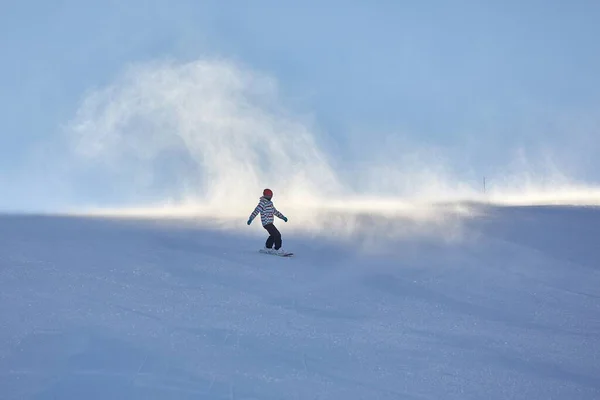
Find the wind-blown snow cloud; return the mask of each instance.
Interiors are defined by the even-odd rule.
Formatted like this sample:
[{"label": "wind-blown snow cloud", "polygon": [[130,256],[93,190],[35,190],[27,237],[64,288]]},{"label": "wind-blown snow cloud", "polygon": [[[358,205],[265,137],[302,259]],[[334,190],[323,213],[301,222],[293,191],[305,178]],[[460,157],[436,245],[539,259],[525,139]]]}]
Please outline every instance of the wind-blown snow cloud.
[{"label": "wind-blown snow cloud", "polygon": [[92,93],[85,100],[70,128],[71,140],[77,155],[84,161],[104,164],[115,179],[126,182],[130,190],[149,197],[158,206],[167,204],[217,206],[223,215],[240,204],[249,205],[257,200],[265,186],[272,187],[278,198],[299,199],[311,194],[332,195],[341,189],[335,174],[305,124],[291,116],[280,106],[277,86],[271,79],[240,68],[226,61],[201,60],[184,64],[160,63],[130,67],[118,82],[109,87]]},{"label": "wind-blown snow cloud", "polygon": [[320,146],[310,122],[288,110],[275,80],[229,61],[202,59],[188,63],[158,62],[131,66],[112,85],[89,93],[68,128],[70,147],[77,158],[76,169],[83,176],[91,171],[91,184],[105,187],[113,196],[86,208],[99,208],[101,213],[156,215],[201,215],[244,218],[252,211],[264,187],[273,188],[277,205],[292,213],[298,228],[315,230],[328,229],[343,233],[366,229],[375,220],[365,220],[363,216],[390,217],[416,222],[387,225],[388,234],[410,233],[439,230],[450,222],[456,231],[456,216],[470,215],[472,211],[459,203],[476,201],[510,204],[599,204],[600,192],[582,183],[574,183],[550,157],[536,165],[523,153],[489,179],[485,194],[480,175],[475,171],[458,171],[453,159],[442,150],[394,137],[381,141],[378,151],[364,155],[363,159],[342,163]]}]

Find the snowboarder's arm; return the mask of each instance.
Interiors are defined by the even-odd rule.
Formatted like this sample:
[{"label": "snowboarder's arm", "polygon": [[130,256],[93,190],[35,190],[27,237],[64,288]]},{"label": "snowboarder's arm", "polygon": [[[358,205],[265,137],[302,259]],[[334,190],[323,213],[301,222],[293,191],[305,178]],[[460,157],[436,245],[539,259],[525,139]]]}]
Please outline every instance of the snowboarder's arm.
[{"label": "snowboarder's arm", "polygon": [[278,217],[286,222],[287,222],[287,217],[286,217],[280,212],[275,208],[274,209],[274,214]]},{"label": "snowboarder's arm", "polygon": [[259,203],[256,207],[252,213],[249,218],[249,221],[252,221],[259,213],[263,211],[263,208],[262,203]]}]

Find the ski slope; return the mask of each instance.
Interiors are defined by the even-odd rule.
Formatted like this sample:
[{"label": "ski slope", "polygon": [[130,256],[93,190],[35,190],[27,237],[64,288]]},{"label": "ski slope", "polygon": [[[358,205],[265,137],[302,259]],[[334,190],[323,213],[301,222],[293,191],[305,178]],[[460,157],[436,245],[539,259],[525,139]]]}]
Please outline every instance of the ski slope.
[{"label": "ski slope", "polygon": [[401,219],[360,217],[366,229],[351,235],[293,231],[293,221],[280,225],[286,249],[296,252],[296,258],[280,258],[258,254],[265,235],[259,226],[246,227],[243,218],[235,228],[205,219],[108,218],[77,216],[6,215],[0,218],[0,398],[5,400],[104,399],[433,399],[600,399],[600,209],[588,207],[499,207],[471,205],[478,211],[455,219],[452,230],[436,229],[421,235],[389,234],[410,223]]}]

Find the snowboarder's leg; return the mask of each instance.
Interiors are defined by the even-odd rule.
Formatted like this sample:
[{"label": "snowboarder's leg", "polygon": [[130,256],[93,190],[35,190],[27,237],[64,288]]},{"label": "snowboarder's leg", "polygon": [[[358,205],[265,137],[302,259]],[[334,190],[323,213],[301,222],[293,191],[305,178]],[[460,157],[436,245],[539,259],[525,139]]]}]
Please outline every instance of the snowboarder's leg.
[{"label": "snowboarder's leg", "polygon": [[263,228],[269,233],[269,237],[267,239],[265,243],[265,247],[268,249],[272,249],[274,242],[275,239],[272,233],[272,224],[268,224],[263,226]]},{"label": "snowboarder's leg", "polygon": [[275,228],[276,233],[274,237],[274,248],[275,250],[279,250],[282,246],[282,238],[280,232]]},{"label": "snowboarder's leg", "polygon": [[271,236],[269,236],[266,241],[265,246],[266,248],[271,249],[273,246],[274,242],[274,238]]},{"label": "snowboarder's leg", "polygon": [[269,249],[270,248],[274,245],[274,249],[277,250],[282,247],[282,242],[281,235],[277,228],[272,224],[268,224],[263,227],[269,232],[270,236],[267,240],[266,245]]}]

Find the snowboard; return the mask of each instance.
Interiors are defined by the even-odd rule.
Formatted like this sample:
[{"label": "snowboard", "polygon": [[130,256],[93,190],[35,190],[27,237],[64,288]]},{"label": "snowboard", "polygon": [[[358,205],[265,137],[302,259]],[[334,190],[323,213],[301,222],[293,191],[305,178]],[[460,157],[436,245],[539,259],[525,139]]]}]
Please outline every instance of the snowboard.
[{"label": "snowboard", "polygon": [[259,252],[264,254],[277,256],[284,257],[290,257],[294,256],[294,253],[290,252],[288,252],[281,254],[273,253],[265,251],[267,250],[261,249],[260,248]]}]

